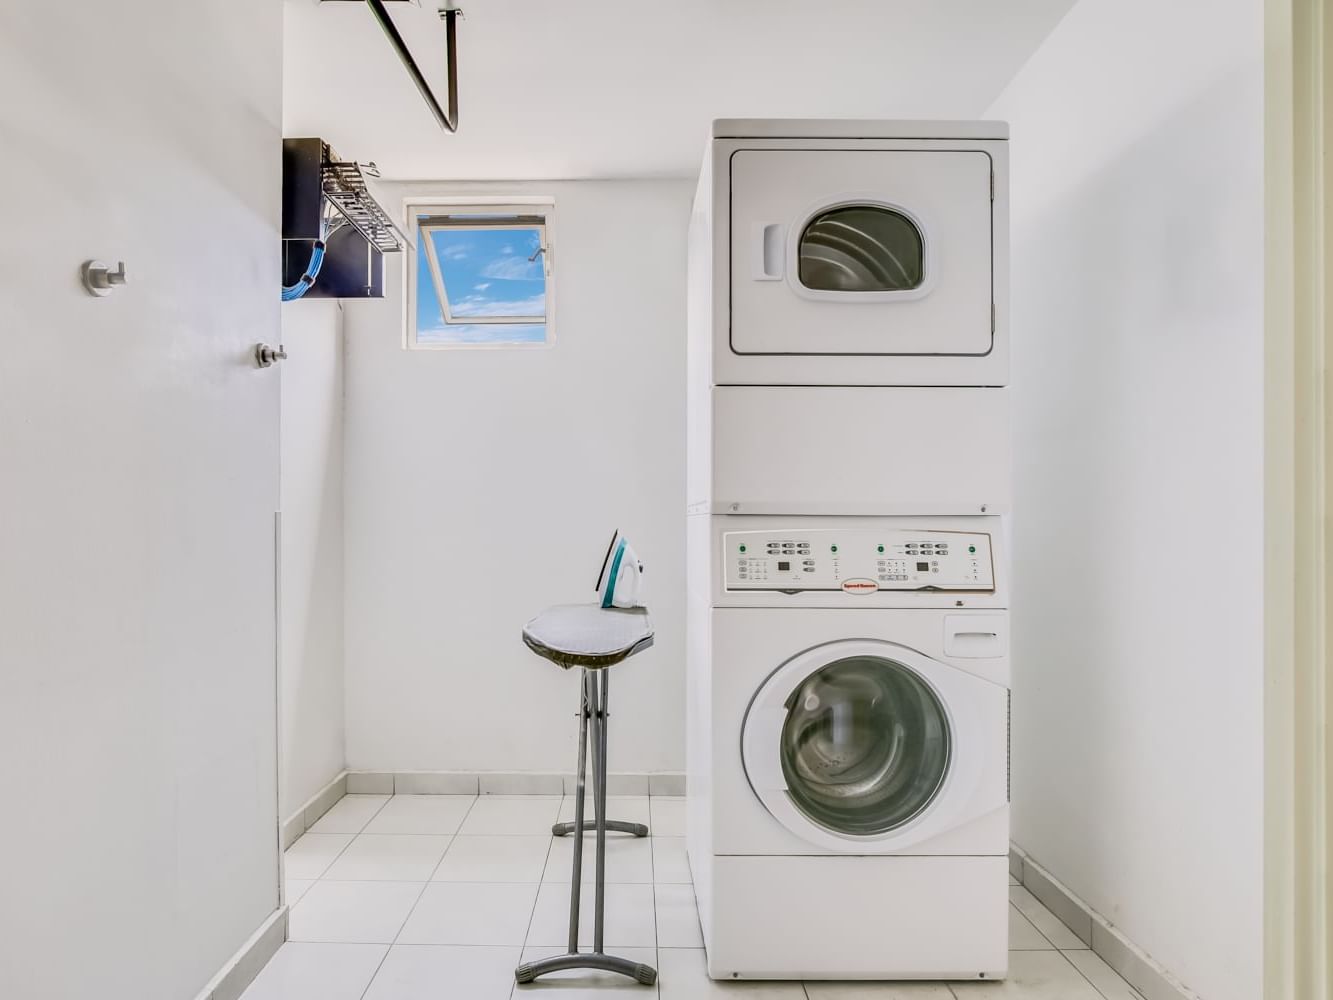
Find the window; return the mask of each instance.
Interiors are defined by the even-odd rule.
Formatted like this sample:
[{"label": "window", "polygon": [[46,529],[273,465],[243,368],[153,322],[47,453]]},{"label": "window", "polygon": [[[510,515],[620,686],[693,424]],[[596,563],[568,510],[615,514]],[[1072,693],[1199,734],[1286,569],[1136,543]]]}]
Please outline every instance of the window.
[{"label": "window", "polygon": [[924,240],[915,223],[902,213],[874,205],[846,205],[820,213],[808,223],[801,235],[799,247],[799,277],[802,284],[810,289],[842,292],[865,292],[904,291],[920,288],[924,277]]},{"label": "window", "polygon": [[409,210],[416,228],[416,260],[410,285],[407,347],[415,349],[546,346],[552,339],[550,203],[518,206],[473,205],[415,206]]}]

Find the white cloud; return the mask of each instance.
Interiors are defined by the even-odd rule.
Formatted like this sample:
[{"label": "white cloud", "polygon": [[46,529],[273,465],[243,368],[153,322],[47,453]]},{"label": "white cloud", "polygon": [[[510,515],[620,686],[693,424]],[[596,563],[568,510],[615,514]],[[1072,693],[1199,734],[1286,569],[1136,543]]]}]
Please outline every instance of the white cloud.
[{"label": "white cloud", "polygon": [[460,260],[465,259],[469,256],[471,248],[471,244],[450,244],[445,247],[441,253],[444,258],[450,260]]},{"label": "white cloud", "polygon": [[503,316],[539,316],[545,314],[545,295],[537,295],[526,298],[513,300],[494,300],[479,296],[468,296],[458,301],[451,301],[451,311],[454,316],[461,318]]},{"label": "white cloud", "polygon": [[473,286],[475,291],[483,291],[490,287],[491,282],[483,282]]},{"label": "white cloud", "polygon": [[489,344],[540,343],[545,340],[546,328],[542,324],[519,325],[468,324],[458,325],[418,329],[417,340],[424,344]]},{"label": "white cloud", "polygon": [[540,280],[544,277],[542,265],[539,260],[529,262],[525,258],[511,256],[499,258],[488,263],[481,272],[481,277],[503,280]]}]

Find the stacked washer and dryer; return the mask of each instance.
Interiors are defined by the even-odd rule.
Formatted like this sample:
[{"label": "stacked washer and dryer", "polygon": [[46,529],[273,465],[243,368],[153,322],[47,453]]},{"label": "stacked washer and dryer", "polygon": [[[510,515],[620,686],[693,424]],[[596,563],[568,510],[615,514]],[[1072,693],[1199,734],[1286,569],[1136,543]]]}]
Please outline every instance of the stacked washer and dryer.
[{"label": "stacked washer and dryer", "polygon": [[689,246],[688,848],[712,978],[957,979],[1002,977],[1007,968],[1009,625],[1005,529],[1010,500],[1011,433],[1008,402],[1006,128],[1001,122],[715,121],[696,196]]}]

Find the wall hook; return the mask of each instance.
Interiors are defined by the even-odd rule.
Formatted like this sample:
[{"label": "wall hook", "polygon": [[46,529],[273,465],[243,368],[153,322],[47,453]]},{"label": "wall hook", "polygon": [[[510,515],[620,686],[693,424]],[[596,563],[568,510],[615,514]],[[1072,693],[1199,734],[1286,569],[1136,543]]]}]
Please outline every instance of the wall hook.
[{"label": "wall hook", "polygon": [[271,367],[277,362],[288,358],[284,345],[279,345],[275,350],[272,346],[262,343],[255,345],[254,354],[256,365],[261,368]]},{"label": "wall hook", "polygon": [[114,288],[125,285],[127,281],[126,267],[123,261],[118,262],[117,271],[112,271],[108,265],[98,260],[87,260],[81,267],[81,275],[84,286],[89,293],[99,297],[108,295]]}]

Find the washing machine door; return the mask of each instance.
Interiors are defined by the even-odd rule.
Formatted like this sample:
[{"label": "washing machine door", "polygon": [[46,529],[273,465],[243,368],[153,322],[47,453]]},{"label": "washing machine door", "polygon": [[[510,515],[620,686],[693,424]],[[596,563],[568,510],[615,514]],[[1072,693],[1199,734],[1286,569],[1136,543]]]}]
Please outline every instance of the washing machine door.
[{"label": "washing machine door", "polygon": [[880,640],[848,640],[818,646],[781,665],[758,691],[747,712],[741,737],[744,766],[751,787],[771,814],[791,832],[816,845],[843,851],[863,850],[871,843],[877,852],[902,848],[930,837],[958,822],[979,782],[981,763],[974,734],[988,730],[981,718],[988,704],[1005,693],[994,685],[907,648]]},{"label": "washing machine door", "polygon": [[962,150],[770,150],[741,150],[731,157],[731,349],[737,355],[876,356],[985,356],[993,345],[993,240],[992,161],[986,152]]}]

